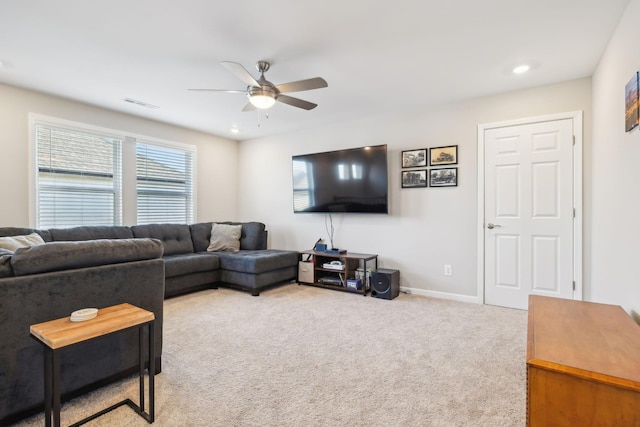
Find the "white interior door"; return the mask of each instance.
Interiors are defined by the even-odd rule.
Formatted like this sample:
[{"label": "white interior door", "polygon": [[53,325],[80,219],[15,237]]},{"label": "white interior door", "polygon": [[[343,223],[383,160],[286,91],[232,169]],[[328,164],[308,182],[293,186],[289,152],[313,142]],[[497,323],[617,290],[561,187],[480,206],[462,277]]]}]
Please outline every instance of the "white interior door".
[{"label": "white interior door", "polygon": [[574,285],[574,202],[573,187],[574,171],[573,146],[574,142],[573,123],[572,119],[560,119],[526,124],[484,129],[484,299],[487,304],[523,309],[527,309],[529,293],[573,299]]}]

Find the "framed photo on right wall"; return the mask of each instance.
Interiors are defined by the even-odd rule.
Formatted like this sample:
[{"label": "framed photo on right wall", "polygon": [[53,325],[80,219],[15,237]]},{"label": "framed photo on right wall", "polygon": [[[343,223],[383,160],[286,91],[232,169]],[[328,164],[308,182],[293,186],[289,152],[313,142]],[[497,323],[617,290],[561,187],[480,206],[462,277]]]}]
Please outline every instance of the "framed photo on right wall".
[{"label": "framed photo on right wall", "polygon": [[637,127],[640,122],[640,110],[639,87],[639,73],[637,71],[625,86],[625,131],[628,132]]},{"label": "framed photo on right wall", "polygon": [[448,187],[457,186],[458,180],[458,167],[452,168],[430,169],[430,181],[429,185],[432,187]]},{"label": "framed photo on right wall", "polygon": [[430,148],[430,166],[440,166],[456,164],[458,163],[458,148],[457,144],[452,146],[449,146]]}]

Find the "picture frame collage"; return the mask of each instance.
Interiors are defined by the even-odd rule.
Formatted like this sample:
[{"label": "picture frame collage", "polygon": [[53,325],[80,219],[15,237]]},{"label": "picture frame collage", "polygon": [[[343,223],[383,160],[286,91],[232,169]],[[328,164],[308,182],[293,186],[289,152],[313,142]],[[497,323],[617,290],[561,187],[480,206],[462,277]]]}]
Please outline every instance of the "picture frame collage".
[{"label": "picture frame collage", "polygon": [[401,188],[449,187],[454,187],[458,185],[458,168],[450,166],[458,164],[458,145],[436,147],[407,150],[402,151],[401,156],[402,167],[401,176]]}]

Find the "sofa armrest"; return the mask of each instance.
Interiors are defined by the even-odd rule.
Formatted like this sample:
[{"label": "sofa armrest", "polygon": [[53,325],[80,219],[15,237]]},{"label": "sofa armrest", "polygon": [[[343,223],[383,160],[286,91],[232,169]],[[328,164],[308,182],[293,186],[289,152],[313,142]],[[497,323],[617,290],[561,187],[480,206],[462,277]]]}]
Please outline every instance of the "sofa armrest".
[{"label": "sofa armrest", "polygon": [[[162,351],[162,334],[164,291],[164,261],[159,259],[154,259],[5,278],[0,278],[0,384],[0,426],[5,417],[43,404],[42,346],[29,336],[30,325],[70,315],[75,310],[90,307],[102,308],[127,302],[153,312],[156,318],[156,356],[160,358]],[[121,334],[116,334],[73,346],[66,350],[63,359],[61,385],[63,394],[78,390],[104,380],[111,380],[121,372],[137,368],[138,352],[138,330],[132,329]]]}]

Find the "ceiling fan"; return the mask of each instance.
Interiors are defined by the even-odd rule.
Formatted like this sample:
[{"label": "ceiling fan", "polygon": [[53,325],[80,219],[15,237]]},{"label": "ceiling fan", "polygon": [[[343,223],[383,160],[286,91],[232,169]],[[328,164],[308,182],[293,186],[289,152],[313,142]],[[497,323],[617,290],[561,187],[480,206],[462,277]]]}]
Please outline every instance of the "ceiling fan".
[{"label": "ceiling fan", "polygon": [[292,92],[296,92],[328,87],[327,83],[324,79],[319,77],[275,85],[265,79],[264,74],[270,67],[270,63],[266,61],[257,61],[256,68],[261,73],[260,77],[256,80],[241,64],[227,61],[221,61],[223,66],[246,84],[247,88],[243,90],[201,89],[187,89],[193,91],[205,91],[235,93],[245,93],[249,99],[249,103],[244,107],[242,111],[251,111],[256,109],[267,109],[272,107],[276,101],[307,110],[315,108],[317,104],[283,94]]}]

